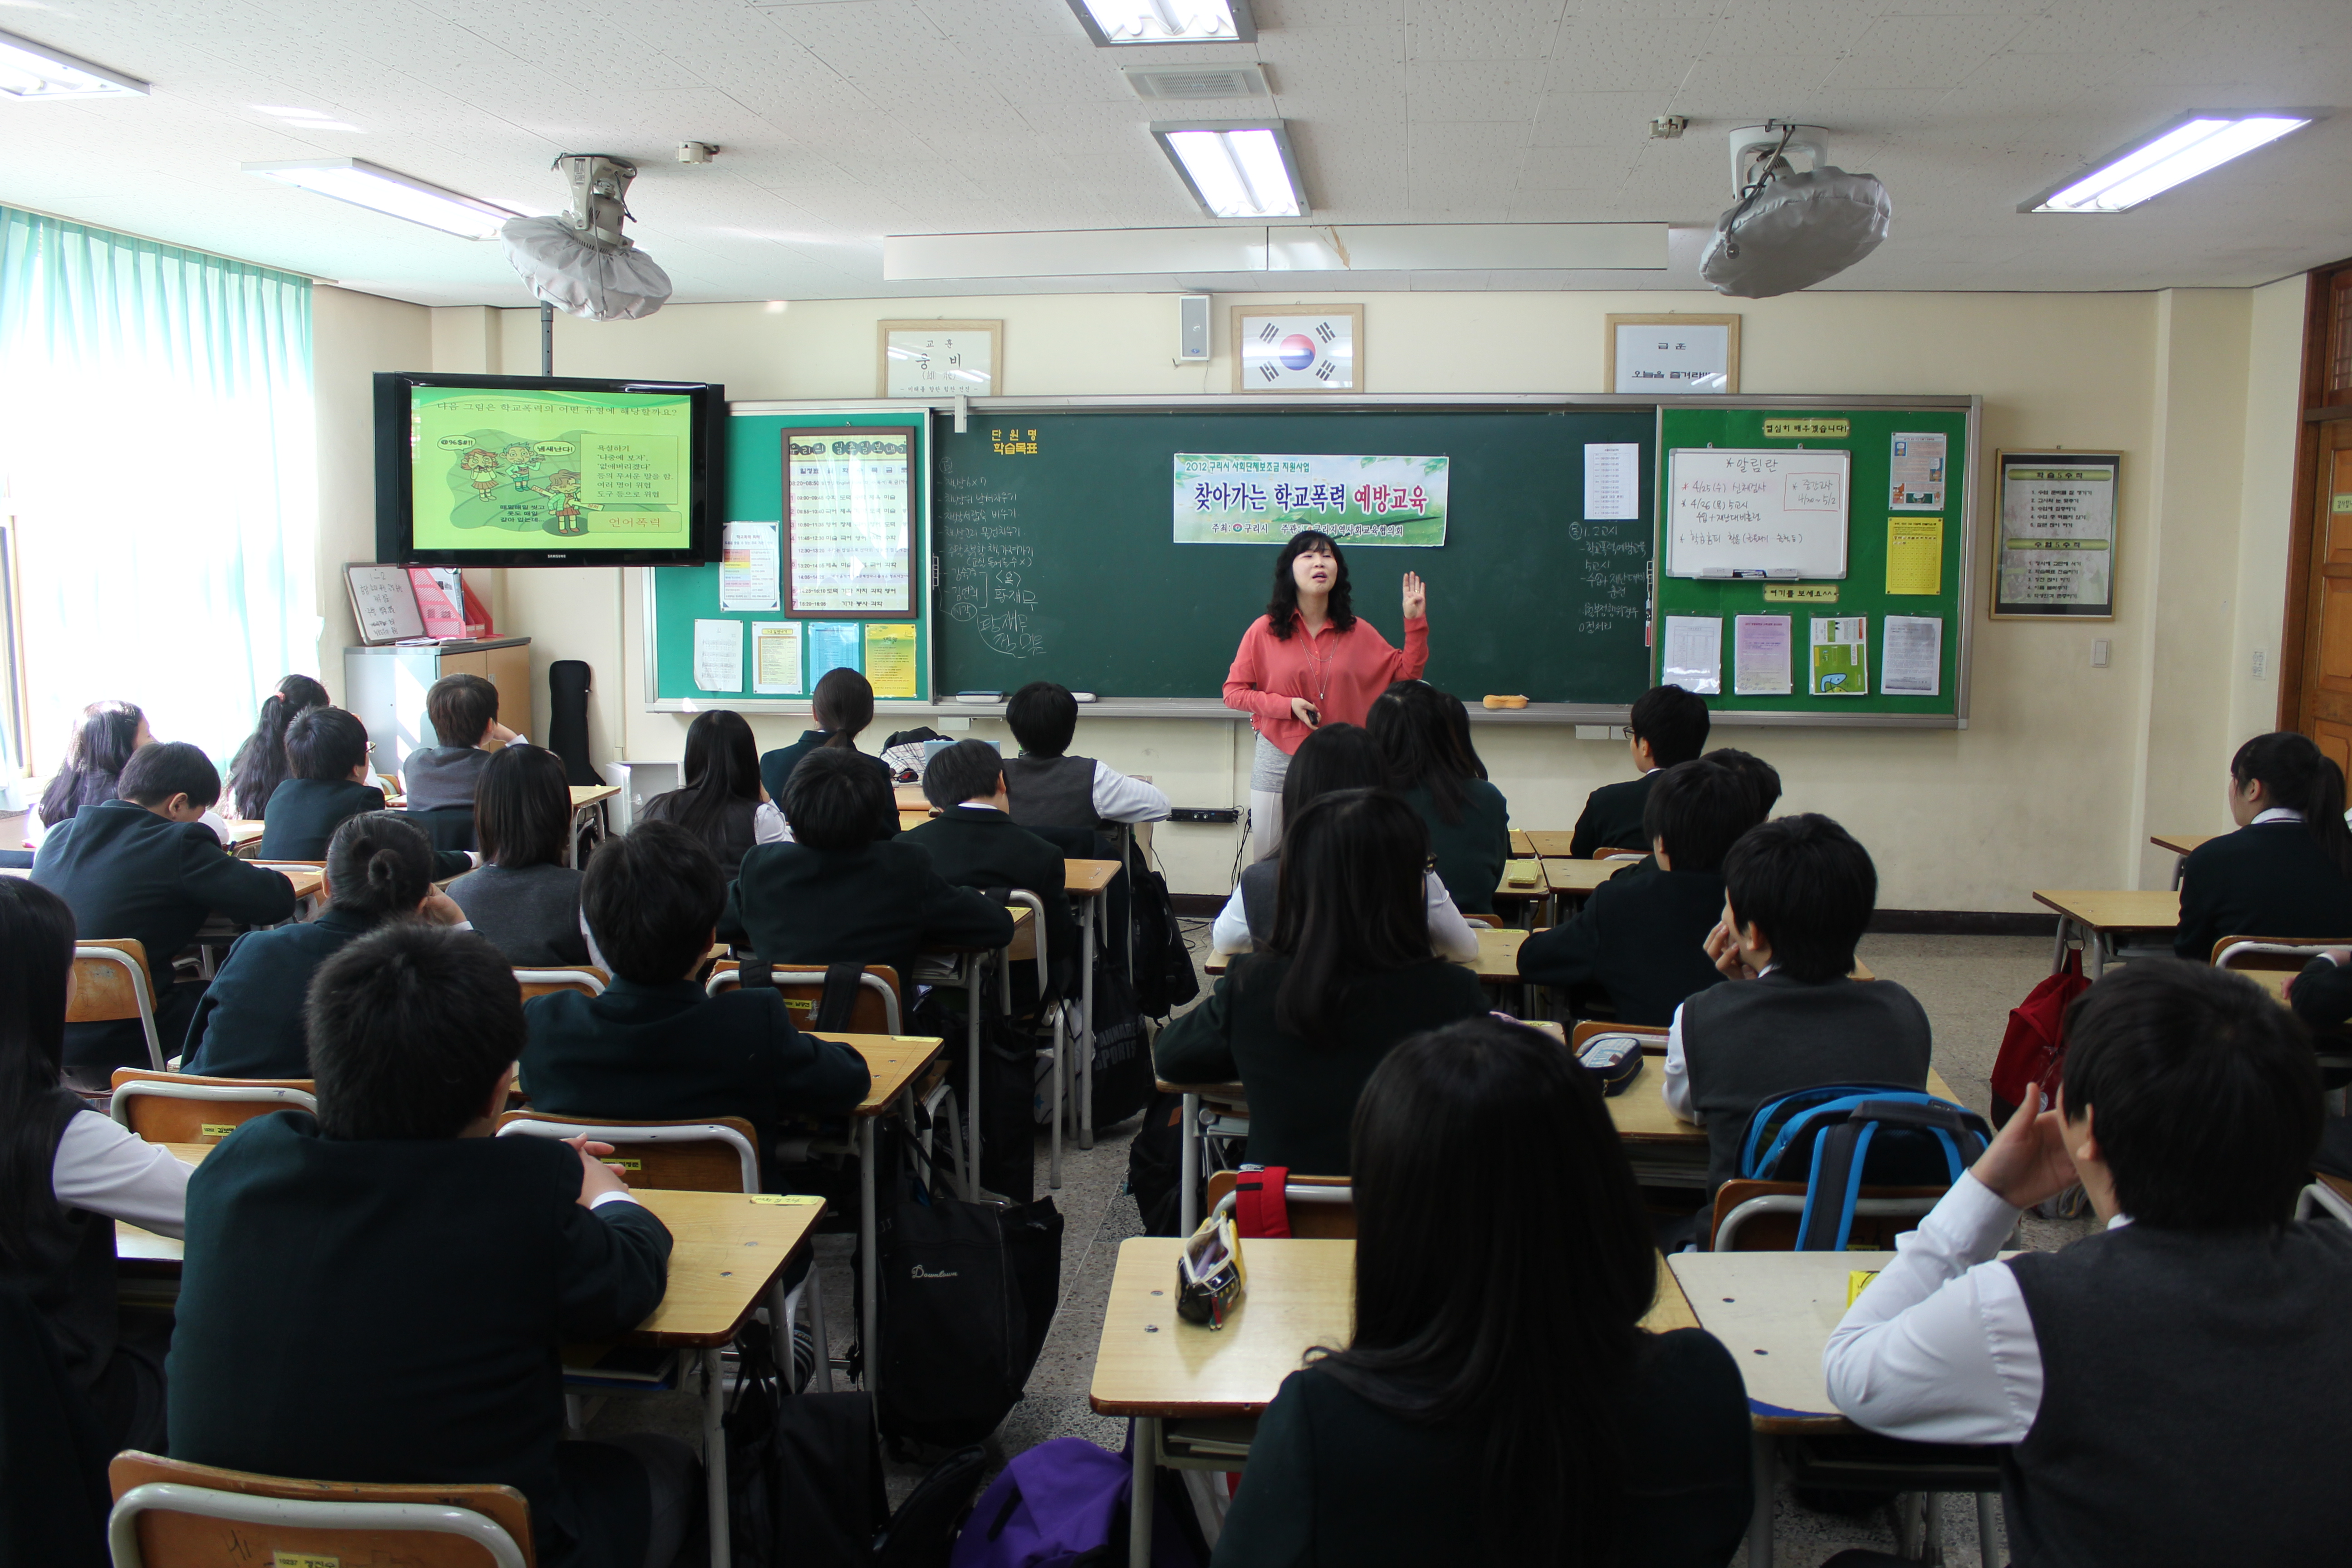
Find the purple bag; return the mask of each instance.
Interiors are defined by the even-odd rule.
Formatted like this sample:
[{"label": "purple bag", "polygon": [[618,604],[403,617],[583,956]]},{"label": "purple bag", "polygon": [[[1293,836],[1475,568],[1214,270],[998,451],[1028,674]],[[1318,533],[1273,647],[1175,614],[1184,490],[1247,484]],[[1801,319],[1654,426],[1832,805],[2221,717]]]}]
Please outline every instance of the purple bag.
[{"label": "purple bag", "polygon": [[[954,1545],[950,1568],[1077,1568],[1126,1562],[1131,1460],[1078,1437],[1051,1439],[1014,1457],[978,1500]],[[1164,1497],[1154,1508],[1152,1568],[1200,1568],[1201,1561]]]}]

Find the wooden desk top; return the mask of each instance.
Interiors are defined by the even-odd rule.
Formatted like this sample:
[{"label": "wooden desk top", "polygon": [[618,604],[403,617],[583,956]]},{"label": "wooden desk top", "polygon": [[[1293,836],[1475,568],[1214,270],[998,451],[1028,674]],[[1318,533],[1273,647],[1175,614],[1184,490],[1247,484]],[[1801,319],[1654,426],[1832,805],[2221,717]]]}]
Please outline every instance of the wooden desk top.
[{"label": "wooden desk top", "polygon": [[2217,835],[2158,834],[2150,837],[2150,844],[2185,857]]},{"label": "wooden desk top", "polygon": [[[1530,933],[1523,930],[1473,927],[1479,942],[1479,958],[1465,966],[1472,968],[1482,983],[1515,983],[1518,980],[1517,952]],[[1203,972],[1215,977],[1226,973],[1233,955],[1210,954],[1203,963]]]},{"label": "wooden desk top", "polygon": [[1520,858],[1538,856],[1538,852],[1528,833],[1524,830],[1513,828],[1509,830],[1509,852],[1512,858]]},{"label": "wooden desk top", "polygon": [[867,1095],[853,1114],[859,1117],[875,1117],[887,1112],[901,1090],[929,1066],[945,1047],[942,1037],[837,1033],[824,1030],[820,1037],[849,1045],[866,1062],[872,1080]]},{"label": "wooden desk top", "polygon": [[902,832],[922,825],[931,819],[934,814],[928,806],[912,808],[902,805],[898,808],[899,826]]},{"label": "wooden desk top", "polygon": [[929,812],[929,804],[919,782],[893,784],[894,799],[902,810],[919,809]]},{"label": "wooden desk top", "polygon": [[572,785],[569,789],[572,808],[576,811],[585,806],[616,796],[620,792],[618,785]]},{"label": "wooden desk top", "polygon": [[263,835],[266,826],[261,820],[231,819],[226,821],[230,845],[233,849],[257,842]]},{"label": "wooden desk top", "polygon": [[1543,858],[1571,858],[1574,832],[1559,830],[1528,830],[1526,835],[1535,853]]},{"label": "wooden desk top", "polygon": [[1092,859],[1065,858],[1066,893],[1074,898],[1090,898],[1105,889],[1119,870],[1119,862],[1114,859]]},{"label": "wooden desk top", "polygon": [[2031,894],[2034,900],[2095,931],[2135,930],[2169,930],[2179,924],[2179,897],[2176,890],[2035,890]]},{"label": "wooden desk top", "polygon": [[[1631,1145],[1705,1147],[1707,1134],[1702,1126],[1680,1120],[1666,1107],[1659,1085],[1663,1079],[1664,1050],[1662,1046],[1654,1051],[1645,1048],[1644,1072],[1618,1095],[1604,1101],[1622,1142]],[[1926,1081],[1926,1092],[1958,1104],[1964,1104],[1937,1069],[1930,1068]]]},{"label": "wooden desk top", "polygon": [[1547,883],[1557,892],[1589,894],[1601,884],[1637,862],[1562,858],[1546,858],[1541,862]]},{"label": "wooden desk top", "polygon": [[1760,1432],[1843,1431],[1852,1428],[1829,1400],[1822,1370],[1822,1353],[1830,1333],[1846,1311],[1850,1271],[1881,1269],[1895,1258],[1893,1252],[1759,1251],[1721,1253],[1678,1253],[1668,1260],[1699,1321],[1730,1350],[1744,1376],[1755,1429]]},{"label": "wooden desk top", "polygon": [[252,864],[280,872],[292,883],[297,900],[311,898],[320,892],[324,881],[322,868],[316,863],[298,862],[271,862],[253,861]]},{"label": "wooden desk top", "polygon": [[[1260,1414],[1311,1347],[1345,1345],[1352,1334],[1353,1241],[1311,1239],[1254,1240],[1242,1243],[1249,1280],[1244,1300],[1221,1331],[1181,1321],[1175,1310],[1175,1280],[1182,1238],[1139,1237],[1121,1243],[1089,1391],[1090,1405],[1099,1415],[1240,1418]],[[1690,1305],[1661,1258],[1659,1300],[1644,1324],[1659,1331],[1697,1323]]]},{"label": "wooden desk top", "polygon": [[1515,862],[1507,862],[1493,895],[1496,900],[1528,900],[1548,898],[1551,892],[1540,860],[1533,858],[1518,858],[1533,869],[1534,880],[1527,885],[1514,885],[1509,879]]}]

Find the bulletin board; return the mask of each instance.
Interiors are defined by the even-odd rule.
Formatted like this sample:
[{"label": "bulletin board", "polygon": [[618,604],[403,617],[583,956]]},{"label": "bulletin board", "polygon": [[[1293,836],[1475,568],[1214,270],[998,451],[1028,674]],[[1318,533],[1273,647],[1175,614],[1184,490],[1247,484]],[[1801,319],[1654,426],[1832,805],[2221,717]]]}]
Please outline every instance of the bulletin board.
[{"label": "bulletin board", "polygon": [[[1971,396],[1901,398],[1733,398],[1659,408],[1657,578],[1651,654],[1654,679],[1699,688],[1711,659],[1719,689],[1706,695],[1709,709],[1762,724],[1966,728],[1975,574],[1974,479],[1981,400]],[[1814,549],[1792,570],[1775,551],[1772,510],[1785,479],[1772,454],[1842,452],[1847,469],[1843,574],[1832,576]],[[1711,455],[1684,460],[1684,470],[1723,484],[1709,532],[1684,538],[1685,554],[1717,575],[1672,575],[1664,570],[1675,517],[1670,483],[1677,452]],[[1772,691],[1777,647],[1786,647],[1787,690]],[[1743,510],[1738,499],[1752,489],[1760,504]]]},{"label": "bulletin board", "polygon": [[[931,700],[932,429],[925,409],[831,411],[740,404],[730,405],[723,559],[704,567],[653,568],[646,571],[646,689],[651,709],[683,712],[724,707],[746,711],[805,710],[814,682],[828,669],[844,665],[861,669],[875,685],[877,700]],[[899,547],[914,610],[817,615],[788,609],[783,577],[794,570],[793,534],[785,529],[789,431],[831,447],[855,445],[863,430],[887,432],[891,446],[910,439],[911,477],[904,490],[911,513],[912,548]],[[738,666],[734,686],[706,684],[730,638]],[[773,608],[733,607],[764,594]],[[898,460],[894,454],[873,454],[877,473]],[[803,529],[803,549],[814,533]],[[737,524],[766,525],[739,531]]]}]

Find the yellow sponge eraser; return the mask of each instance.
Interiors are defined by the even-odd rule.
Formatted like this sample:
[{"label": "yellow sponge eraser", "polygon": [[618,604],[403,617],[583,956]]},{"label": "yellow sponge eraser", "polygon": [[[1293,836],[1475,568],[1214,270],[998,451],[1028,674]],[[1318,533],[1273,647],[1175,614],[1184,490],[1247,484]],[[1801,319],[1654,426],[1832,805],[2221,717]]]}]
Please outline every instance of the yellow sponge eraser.
[{"label": "yellow sponge eraser", "polygon": [[1524,695],[1490,695],[1483,698],[1483,705],[1489,710],[1509,710],[1523,709],[1528,706],[1529,699]]}]

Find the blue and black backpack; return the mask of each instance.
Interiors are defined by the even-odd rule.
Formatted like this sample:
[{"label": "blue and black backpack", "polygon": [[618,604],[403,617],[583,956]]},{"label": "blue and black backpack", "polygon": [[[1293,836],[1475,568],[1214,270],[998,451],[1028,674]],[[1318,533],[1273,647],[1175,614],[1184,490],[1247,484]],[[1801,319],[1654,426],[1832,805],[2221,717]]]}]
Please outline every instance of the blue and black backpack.
[{"label": "blue and black backpack", "polygon": [[1862,1186],[1949,1186],[1990,1142],[1991,1130],[1984,1119],[1961,1105],[1894,1085],[1839,1084],[1812,1087],[1767,1101],[1752,1114],[1743,1143],[1738,1173],[1748,1180],[1807,1184],[1806,1202],[1799,1226],[1798,1250],[1845,1249]]}]

